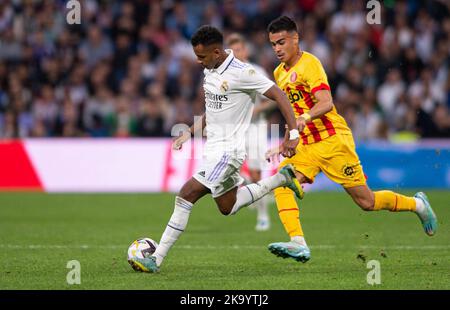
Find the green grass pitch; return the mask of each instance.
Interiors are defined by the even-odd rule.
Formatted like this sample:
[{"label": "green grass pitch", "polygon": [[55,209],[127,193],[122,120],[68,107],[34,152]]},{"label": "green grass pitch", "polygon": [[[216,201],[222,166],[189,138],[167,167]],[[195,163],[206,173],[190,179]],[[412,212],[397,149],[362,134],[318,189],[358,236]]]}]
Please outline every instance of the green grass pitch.
[{"label": "green grass pitch", "polygon": [[[433,237],[426,236],[415,214],[407,213],[376,212],[366,213],[360,210],[344,192],[308,193],[301,205],[301,217],[307,240],[312,252],[312,259],[305,264],[274,256],[266,249],[269,242],[286,241],[287,237],[278,218],[275,205],[271,205],[272,227],[268,232],[254,232],[255,211],[243,210],[232,218],[221,215],[210,197],[203,198],[194,208],[186,231],[177,242],[166,259],[159,274],[147,274],[134,272],[126,261],[126,252],[129,245],[136,237],[147,236],[158,241],[172,212],[174,194],[55,194],[29,193],[0,193],[0,289],[183,289],[283,289],[450,289],[450,191],[429,191],[428,195],[439,220],[439,232]],[[69,285],[66,281],[69,260],[78,260],[81,265],[81,285]],[[369,260],[379,260],[381,272],[381,284],[372,286],[366,283]]]}]

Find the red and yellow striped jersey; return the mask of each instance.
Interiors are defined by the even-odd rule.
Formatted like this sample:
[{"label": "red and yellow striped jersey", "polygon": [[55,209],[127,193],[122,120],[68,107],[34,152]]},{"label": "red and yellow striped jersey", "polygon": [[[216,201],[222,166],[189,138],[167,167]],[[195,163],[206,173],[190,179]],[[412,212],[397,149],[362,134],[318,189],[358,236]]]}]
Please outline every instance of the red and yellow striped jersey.
[{"label": "red and yellow striped jersey", "polygon": [[[282,62],[274,71],[274,77],[277,84],[286,94],[290,101],[296,117],[298,117],[302,114],[307,112],[317,103],[317,99],[314,97],[314,93],[319,90],[330,90],[326,74],[319,59],[310,53],[303,51],[302,55],[296,64],[287,71]],[[303,144],[311,144],[322,140],[337,133],[348,134],[352,133],[343,117],[338,114],[334,105],[332,110],[321,117],[307,123],[307,127],[300,133]]]}]

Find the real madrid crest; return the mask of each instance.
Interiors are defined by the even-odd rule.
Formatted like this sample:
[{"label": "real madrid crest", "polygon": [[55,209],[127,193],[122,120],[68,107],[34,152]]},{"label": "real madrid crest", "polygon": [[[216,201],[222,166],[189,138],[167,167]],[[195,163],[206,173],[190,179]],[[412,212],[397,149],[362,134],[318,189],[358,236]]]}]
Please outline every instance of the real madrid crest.
[{"label": "real madrid crest", "polygon": [[228,91],[229,87],[228,83],[227,81],[223,81],[223,83],[221,85],[220,89],[224,92]]}]

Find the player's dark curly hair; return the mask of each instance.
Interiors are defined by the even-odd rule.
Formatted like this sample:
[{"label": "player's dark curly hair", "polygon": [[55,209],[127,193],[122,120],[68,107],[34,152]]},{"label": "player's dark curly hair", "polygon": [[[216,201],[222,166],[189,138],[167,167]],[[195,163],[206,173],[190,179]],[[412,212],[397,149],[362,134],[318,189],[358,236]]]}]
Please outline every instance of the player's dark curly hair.
[{"label": "player's dark curly hair", "polygon": [[297,26],[294,20],[293,20],[287,16],[281,16],[271,21],[266,30],[270,33],[275,33],[283,31],[289,31],[287,32],[293,31],[297,32]]},{"label": "player's dark curly hair", "polygon": [[223,45],[223,36],[221,32],[216,28],[208,25],[204,25],[199,28],[194,34],[191,39],[191,42],[192,46],[196,46],[201,44],[206,46],[214,44],[219,44]]}]

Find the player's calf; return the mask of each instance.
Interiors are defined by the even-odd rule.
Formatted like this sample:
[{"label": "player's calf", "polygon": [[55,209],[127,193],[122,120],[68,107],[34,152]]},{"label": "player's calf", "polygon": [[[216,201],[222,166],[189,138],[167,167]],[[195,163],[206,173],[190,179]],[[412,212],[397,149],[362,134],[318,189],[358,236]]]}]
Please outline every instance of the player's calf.
[{"label": "player's calf", "polygon": [[367,211],[373,211],[374,209],[374,199],[371,197],[365,197],[361,199],[354,200],[356,203],[362,210]]},{"label": "player's calf", "polygon": [[344,188],[350,196],[351,196],[353,200],[362,210],[367,211],[373,211],[375,206],[375,196],[373,192],[366,186],[368,185],[364,185],[360,186],[357,186],[348,188]]}]

